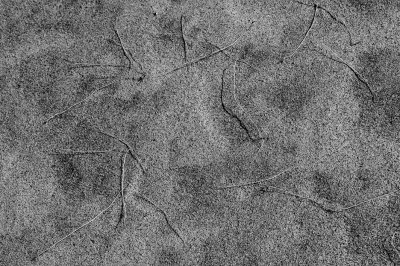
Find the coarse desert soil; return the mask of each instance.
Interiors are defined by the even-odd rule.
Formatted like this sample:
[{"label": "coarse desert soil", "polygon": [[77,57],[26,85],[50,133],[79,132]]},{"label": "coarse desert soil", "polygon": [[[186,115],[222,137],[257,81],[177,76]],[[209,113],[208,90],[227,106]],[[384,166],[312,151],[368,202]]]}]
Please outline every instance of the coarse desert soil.
[{"label": "coarse desert soil", "polygon": [[53,0],[0,0],[0,265],[106,265],[400,265],[400,201],[398,196],[400,161],[400,51],[400,2],[387,0],[300,1],[292,0],[146,0]]}]

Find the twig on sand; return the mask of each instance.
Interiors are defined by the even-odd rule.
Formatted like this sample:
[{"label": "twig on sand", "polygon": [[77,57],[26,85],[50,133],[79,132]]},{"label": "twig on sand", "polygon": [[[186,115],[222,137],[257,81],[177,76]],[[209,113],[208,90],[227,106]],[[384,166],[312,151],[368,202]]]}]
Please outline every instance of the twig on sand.
[{"label": "twig on sand", "polygon": [[36,261],[39,257],[46,253],[65,240],[76,233],[77,232],[90,224],[97,219],[109,209],[111,208],[114,203],[119,197],[119,196],[120,195],[116,196],[108,206],[102,210],[95,216],[91,219],[81,225],[65,236],[58,240],[53,244],[44,250],[36,254],[32,259],[32,261]]},{"label": "twig on sand", "polygon": [[[153,78],[163,77],[168,75],[179,70],[195,64],[199,62],[203,61],[209,58],[222,52],[235,45],[243,36],[239,36],[239,37],[235,39],[232,43],[211,53],[198,58],[181,65],[171,70],[161,74],[153,76],[155,77]],[[254,23],[254,21],[253,21],[246,31],[247,31],[251,28]]]},{"label": "twig on sand", "polygon": [[85,150],[87,151],[81,150],[63,150],[48,152],[49,155],[81,155],[92,154],[96,154],[113,153],[111,152],[119,153],[123,153],[124,151],[113,149],[109,150]]},{"label": "twig on sand", "polygon": [[[332,19],[344,27],[349,37],[349,44],[350,46],[354,46],[360,43],[361,43],[361,41],[353,42],[352,34],[351,33],[347,25],[341,20],[337,17],[330,11],[326,8],[318,4],[317,3],[317,8],[322,10],[328,14]],[[314,7],[315,4],[311,4],[305,3],[297,0],[293,0],[296,2],[300,4],[312,7]]]},{"label": "twig on sand", "polygon": [[187,62],[187,48],[186,41],[184,36],[183,27],[183,21],[184,17],[182,15],[180,19],[180,24],[181,38],[183,47],[184,57],[184,61]]},{"label": "twig on sand", "polygon": [[266,182],[277,178],[290,170],[294,168],[294,166],[287,168],[279,173],[264,179],[259,180],[245,183],[240,184],[236,184],[227,186],[218,187],[215,189],[221,190],[226,189],[243,187],[247,186],[251,186]]},{"label": "twig on sand", "polygon": [[183,243],[185,243],[184,239],[181,236],[178,232],[172,225],[170,222],[168,217],[164,210],[157,205],[149,199],[146,197],[137,193],[133,193],[134,196],[144,201],[153,206],[156,210],[162,214],[168,226],[173,232],[182,242]]},{"label": "twig on sand", "polygon": [[126,206],[124,190],[125,176],[125,168],[126,158],[127,154],[125,152],[121,157],[121,161],[120,180],[120,185],[121,203],[121,211],[118,223],[117,222],[117,226],[122,222],[123,225],[125,225],[126,217]]},{"label": "twig on sand", "polygon": [[111,82],[92,91],[85,97],[81,100],[73,104],[62,111],[55,114],[54,114],[45,120],[42,124],[45,125],[55,118],[60,116],[66,113],[74,108],[90,99],[94,94],[112,85],[117,81],[115,80]]},{"label": "twig on sand", "polygon": [[338,55],[325,45],[321,43],[315,46],[319,47],[319,45],[325,47],[323,48],[331,53],[329,54],[333,54],[335,56],[329,55],[328,55],[317,49],[314,49],[310,48],[310,50],[318,53],[323,56],[328,58],[336,62],[344,65],[353,72],[356,77],[361,83],[365,85],[369,92],[371,96],[372,102],[375,102],[376,97],[370,85],[369,84],[362,76],[359,72],[355,70],[356,69],[344,60]]},{"label": "twig on sand", "polygon": [[316,15],[317,9],[318,6],[315,4],[313,5],[314,9],[313,16],[310,24],[308,28],[301,41],[294,51],[288,55],[287,56],[283,56],[283,58],[282,60],[288,59],[289,58],[296,54],[297,52],[301,47],[305,41],[311,30],[315,22]]},{"label": "twig on sand", "polygon": [[[224,79],[226,69],[224,69],[222,75],[221,82],[220,99],[222,108],[224,111],[226,113],[233,118],[238,122],[240,127],[244,130],[245,130],[246,134],[249,138],[251,141],[255,142],[260,140],[264,140],[266,139],[265,137],[255,138],[250,134],[250,131],[241,119],[227,106],[225,104],[223,95],[225,82]],[[259,151],[262,147],[264,143],[262,143],[261,148],[260,146]]]},{"label": "twig on sand", "polygon": [[96,128],[97,131],[120,142],[122,144],[127,148],[129,153],[133,159],[137,162],[143,174],[147,175],[147,171],[144,167],[139,157],[135,152],[134,150],[128,142],[110,133],[104,131],[98,128]]}]

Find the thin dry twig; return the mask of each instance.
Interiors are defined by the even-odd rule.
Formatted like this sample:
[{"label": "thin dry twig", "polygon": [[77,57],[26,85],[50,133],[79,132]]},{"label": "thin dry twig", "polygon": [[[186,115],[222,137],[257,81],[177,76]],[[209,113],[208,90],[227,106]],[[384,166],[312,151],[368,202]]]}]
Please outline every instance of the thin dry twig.
[{"label": "thin dry twig", "polygon": [[288,168],[287,168],[279,173],[264,179],[259,180],[245,183],[241,184],[236,184],[227,186],[219,187],[214,188],[220,190],[226,189],[235,188],[237,188],[246,186],[250,186],[266,182],[277,178],[292,169],[296,167],[293,166]]},{"label": "thin dry twig", "polygon": [[[251,68],[252,68],[258,71],[262,71],[262,69],[251,64],[241,59],[234,59],[233,56],[228,54],[225,50],[221,52],[223,55],[229,58],[233,61],[238,61],[236,62],[242,63],[246,65]],[[210,45],[218,49],[222,49],[219,46],[211,42],[209,39],[205,38],[205,41]]]},{"label": "thin dry twig", "polygon": [[138,155],[134,152],[134,150],[128,142],[114,135],[97,128],[97,131],[120,142],[122,144],[127,148],[129,153],[133,159],[137,162],[143,174],[147,175],[147,172],[144,167],[140,160]]},{"label": "thin dry twig", "polygon": [[299,198],[309,201],[326,211],[330,213],[338,213],[346,211],[363,205],[394,193],[393,191],[391,192],[386,193],[382,195],[377,196],[370,199],[365,200],[353,205],[347,207],[339,208],[335,208],[327,207],[323,204],[311,198],[297,194],[284,190],[280,188],[269,185],[265,186],[270,187],[275,189],[285,194],[286,194]]},{"label": "thin dry twig", "polygon": [[297,198],[308,201],[309,202],[312,204],[328,213],[332,213],[336,211],[328,207],[324,206],[325,205],[321,203],[314,199],[298,194],[288,191],[278,187],[270,185],[266,185],[266,187],[271,188],[272,188],[280,193],[292,196],[296,198]]},{"label": "thin dry twig", "polygon": [[61,58],[61,60],[68,62],[71,66],[68,67],[72,69],[77,68],[84,68],[101,67],[114,67],[119,68],[117,67],[126,68],[126,66],[122,65],[108,64],[90,63],[72,62],[72,61],[65,58]]},{"label": "thin dry twig", "polygon": [[185,241],[184,240],[178,232],[172,225],[170,222],[168,217],[164,210],[157,205],[149,199],[144,196],[137,193],[133,193],[134,196],[138,198],[143,200],[153,206],[156,210],[162,214],[168,226],[173,232],[182,242],[184,245]]},{"label": "thin dry twig", "polygon": [[109,67],[122,68],[126,68],[126,66],[121,65],[105,64],[87,64],[81,63],[77,63],[73,65],[75,66],[70,66],[70,68],[85,68],[102,67]]},{"label": "thin dry twig", "polygon": [[252,136],[250,134],[249,130],[240,118],[234,113],[233,113],[231,109],[225,105],[223,98],[224,84],[224,77],[226,70],[227,69],[224,69],[222,75],[222,81],[220,97],[221,105],[223,109],[226,113],[237,121],[242,129],[244,129],[247,135],[251,140],[252,138]]},{"label": "thin dry twig", "polygon": [[111,82],[92,91],[85,97],[81,100],[73,104],[62,111],[55,114],[45,120],[42,124],[45,125],[57,117],[62,115],[79,105],[87,101],[88,100],[96,93],[114,84],[116,82],[115,80]]},{"label": "thin dry twig", "polygon": [[167,76],[168,75],[179,70],[195,64],[201,61],[203,61],[217,54],[222,52],[227,49],[233,46],[241,37],[240,37],[235,40],[235,41],[228,45],[220,49],[209,54],[193,60],[182,65],[164,73],[159,75],[154,76],[155,78]]},{"label": "thin dry twig", "polygon": [[121,202],[121,211],[118,223],[117,222],[117,227],[122,221],[123,226],[125,225],[126,217],[126,206],[124,190],[125,176],[125,169],[126,159],[127,153],[124,153],[121,157],[121,163],[120,184]]},{"label": "thin dry twig", "polygon": [[317,8],[318,6],[315,4],[313,5],[314,9],[313,16],[310,24],[308,28],[301,41],[294,51],[290,54],[288,56],[284,56],[283,59],[284,60],[289,58],[296,54],[297,52],[301,47],[305,41],[311,30],[315,22],[316,18]]},{"label": "thin dry twig", "polygon": [[184,36],[183,25],[183,18],[184,20],[183,14],[180,19],[180,24],[181,38],[183,47],[184,57],[184,61],[187,62],[187,48],[186,41]]},{"label": "thin dry twig", "polygon": [[[238,121],[241,127],[245,130],[247,135],[250,139],[253,142],[262,140],[263,141],[267,138],[263,137],[259,137],[255,138],[250,134],[250,131],[240,118],[231,111],[227,112]],[[237,60],[236,60],[233,67],[234,71],[233,72],[233,98],[240,110],[240,114],[244,112],[244,109],[237,98],[236,76],[236,74]],[[250,116],[249,118],[250,122],[256,127],[258,131],[259,131],[259,129],[251,118]],[[261,149],[264,144],[264,142],[263,142],[260,148]],[[222,96],[222,92],[221,90],[221,94]],[[260,132],[257,133],[259,133],[260,136]]]},{"label": "thin dry twig", "polygon": [[[154,76],[154,78],[163,77],[179,70],[195,64],[199,62],[203,61],[209,58],[222,52],[235,45],[243,36],[239,36],[239,37],[235,39],[232,43],[211,53],[198,58],[184,64],[164,73],[157,75]],[[251,28],[255,21],[253,21],[246,31],[247,31]]]},{"label": "thin dry twig", "polygon": [[[336,62],[344,65],[351,70],[359,81],[366,86],[371,96],[372,100],[372,102],[375,102],[375,95],[370,85],[369,84],[362,76],[359,72],[355,70],[356,69],[344,60],[338,55],[325,45],[322,43],[319,44],[324,47],[324,49],[329,51],[329,52],[335,56],[335,57],[326,54],[319,50],[310,48],[311,51],[314,51],[322,55],[323,56],[328,58]],[[319,47],[319,45],[315,45],[318,47]]]},{"label": "thin dry twig", "polygon": [[122,49],[125,56],[128,60],[128,69],[131,69],[132,67],[132,62],[128,52],[125,48],[123,44],[122,39],[121,39],[118,31],[117,28],[114,28],[114,32],[115,32],[119,42],[120,42],[120,46]]},{"label": "thin dry twig", "polygon": [[[344,27],[349,37],[349,42],[350,46],[354,46],[360,43],[361,43],[361,41],[353,42],[352,34],[351,33],[347,25],[330,11],[326,8],[318,4],[317,3],[317,8],[322,10],[328,14],[332,19]],[[293,0],[296,2],[300,4],[305,5],[310,7],[314,7],[315,4],[310,4],[299,1],[297,0]]]},{"label": "thin dry twig", "polygon": [[[381,195],[365,200],[347,207],[337,208],[326,207],[323,203],[317,201],[317,200],[298,194],[292,192],[272,185],[266,184],[265,187],[274,189],[280,193],[292,196],[301,199],[308,201],[314,205],[320,208],[329,213],[338,213],[350,210],[351,209],[356,208],[363,205],[384,197],[395,193],[395,191],[390,191]],[[262,183],[276,178],[294,167],[290,167],[274,176],[261,180],[247,183],[215,188],[214,189],[222,190],[224,189],[237,188],[245,186],[249,186]]]},{"label": "thin dry twig", "polygon": [[58,151],[48,152],[49,155],[58,155],[62,154],[62,155],[66,154],[67,155],[77,155],[96,154],[100,154],[116,152],[117,153],[123,153],[124,151],[113,149],[109,150],[89,150],[85,151],[75,150],[62,150]]},{"label": "thin dry twig", "polygon": [[77,232],[83,228],[87,226],[98,218],[103,214],[110,208],[111,208],[114,203],[119,197],[119,196],[120,195],[116,196],[108,206],[102,210],[95,216],[91,219],[69,233],[68,234],[57,241],[49,247],[42,251],[36,254],[32,259],[32,261],[34,261],[38,259],[41,256],[49,251],[63,241],[73,235]]},{"label": "thin dry twig", "polygon": [[379,195],[375,197],[362,201],[353,205],[347,207],[341,208],[338,210],[335,211],[337,212],[341,212],[358,207],[362,205],[366,204],[381,198],[385,197],[394,193],[394,191],[390,191],[390,192],[385,193],[381,195]]},{"label": "thin dry twig", "polygon": [[[140,70],[134,70],[141,75],[140,76],[137,80],[138,81],[142,81],[146,75],[143,70],[143,68],[141,64],[134,59],[132,53],[128,50],[125,47],[116,28],[114,28],[114,30],[120,43],[121,44],[116,44],[121,47],[125,56],[128,60],[129,64],[128,65],[128,69],[131,70],[132,68],[133,63],[135,63]],[[129,79],[131,79],[130,77]]]}]

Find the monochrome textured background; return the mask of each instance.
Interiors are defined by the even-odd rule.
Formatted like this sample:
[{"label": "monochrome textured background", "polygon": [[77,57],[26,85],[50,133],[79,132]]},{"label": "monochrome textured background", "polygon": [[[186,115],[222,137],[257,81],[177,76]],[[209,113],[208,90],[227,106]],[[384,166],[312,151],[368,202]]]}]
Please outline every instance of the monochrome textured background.
[{"label": "monochrome textured background", "polygon": [[[400,150],[400,81],[399,24],[400,2],[387,0],[356,0],[305,2],[290,0],[247,1],[157,0],[140,1],[84,0],[0,0],[0,157],[0,265],[400,265],[400,203],[397,192]],[[61,241],[56,242],[97,215],[96,219]],[[122,208],[121,181],[124,188],[125,208]],[[121,159],[128,148],[132,153]],[[254,184],[227,188],[249,182]]]}]

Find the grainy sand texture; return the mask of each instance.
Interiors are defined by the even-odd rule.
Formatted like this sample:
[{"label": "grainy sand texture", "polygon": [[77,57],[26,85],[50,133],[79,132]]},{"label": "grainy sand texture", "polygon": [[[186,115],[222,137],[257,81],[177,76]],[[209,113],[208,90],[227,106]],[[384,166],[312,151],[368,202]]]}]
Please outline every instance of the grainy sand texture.
[{"label": "grainy sand texture", "polygon": [[400,265],[400,201],[399,197],[400,145],[400,1],[391,0],[255,0],[85,0],[0,0],[0,266],[163,265],[244,266],[259,265]]}]

